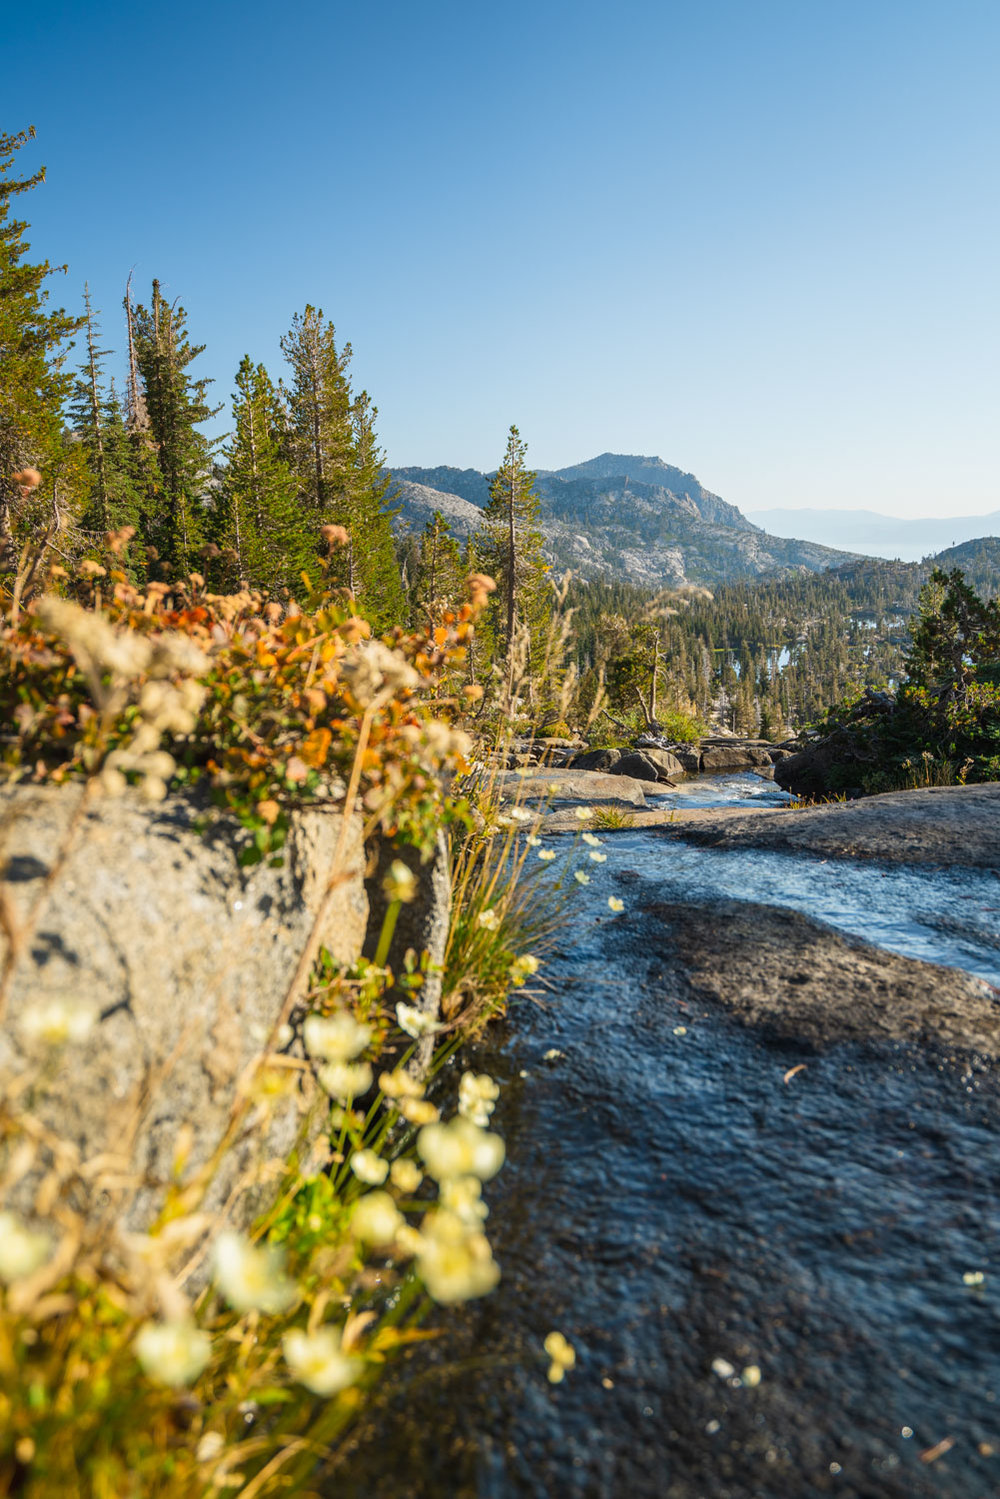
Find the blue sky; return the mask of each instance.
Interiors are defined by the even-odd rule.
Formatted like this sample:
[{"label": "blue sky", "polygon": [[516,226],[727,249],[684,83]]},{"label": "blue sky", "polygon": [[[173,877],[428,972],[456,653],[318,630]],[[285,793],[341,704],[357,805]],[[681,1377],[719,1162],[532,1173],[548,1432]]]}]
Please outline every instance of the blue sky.
[{"label": "blue sky", "polygon": [[86,278],[104,317],[104,344],[121,348],[120,299],[130,266],[141,294],[155,274],[184,307],[221,401],[244,351],[280,373],[279,337],[307,300],[322,306],[354,349],[354,374],[380,407],[379,432],[391,463],[495,467],[510,422],[519,424],[536,467],[561,467],[606,450],[660,454],[747,511],[771,506],[864,507],[904,515],[977,513],[1000,507],[1000,350],[997,283],[1000,5],[988,0],[703,0],[452,3],[178,0],[170,6],[36,0],[5,18],[2,130],[35,124],[39,137],[20,162],[48,166],[47,184],[21,203],[35,250],[70,268],[54,295],[75,307]]}]

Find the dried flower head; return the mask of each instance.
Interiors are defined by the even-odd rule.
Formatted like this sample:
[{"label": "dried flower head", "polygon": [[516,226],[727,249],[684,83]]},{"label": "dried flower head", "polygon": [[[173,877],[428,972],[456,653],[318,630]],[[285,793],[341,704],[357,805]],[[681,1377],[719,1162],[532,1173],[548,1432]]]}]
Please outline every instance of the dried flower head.
[{"label": "dried flower head", "polygon": [[350,534],[344,526],[336,524],[325,524],[320,529],[320,534],[327,547],[331,552],[334,548],[347,546],[350,541]]}]

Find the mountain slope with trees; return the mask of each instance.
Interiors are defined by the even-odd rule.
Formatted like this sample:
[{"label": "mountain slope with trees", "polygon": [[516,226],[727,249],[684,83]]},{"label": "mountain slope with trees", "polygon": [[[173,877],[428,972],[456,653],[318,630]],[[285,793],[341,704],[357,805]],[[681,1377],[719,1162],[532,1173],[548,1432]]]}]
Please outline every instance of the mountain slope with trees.
[{"label": "mountain slope with trees", "polygon": [[[620,579],[646,586],[714,585],[743,578],[793,575],[824,571],[856,556],[811,543],[776,538],[753,526],[738,509],[704,488],[695,477],[654,457],[605,453],[594,459],[556,471],[539,471],[536,484],[540,502],[539,517],[546,559],[557,572],[568,568],[590,579]],[[435,509],[454,512],[457,534],[473,521],[467,505],[486,505],[492,475],[446,467],[428,468],[404,467],[392,472],[402,509],[402,526],[423,525]],[[431,501],[420,493],[420,486],[436,491]]]}]

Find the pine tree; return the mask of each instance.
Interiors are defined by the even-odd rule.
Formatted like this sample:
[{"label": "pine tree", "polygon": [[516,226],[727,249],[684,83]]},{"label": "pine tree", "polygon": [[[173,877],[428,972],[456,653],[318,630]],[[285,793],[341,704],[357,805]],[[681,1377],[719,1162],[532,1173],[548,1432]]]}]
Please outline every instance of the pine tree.
[{"label": "pine tree", "polygon": [[297,503],[298,481],[283,453],[284,417],[279,395],[263,364],[254,366],[249,356],[244,356],[237,373],[233,407],[235,431],[225,452],[227,467],[213,506],[212,538],[222,551],[214,571],[223,587],[259,587],[272,592],[294,590],[310,558],[311,538]]},{"label": "pine tree", "polygon": [[[141,395],[157,460],[156,473],[149,476],[163,485],[145,496],[144,536],[154,546],[163,576],[180,577],[191,570],[203,540],[206,501],[211,475],[212,444],[197,428],[218,411],[207,403],[208,379],[190,377],[188,367],[205,347],[190,344],[186,330],[186,315],[182,307],[165,303],[157,280],[153,280],[151,309],[138,306],[134,312],[134,358],[142,384]],[[138,384],[131,405],[137,431],[145,431],[139,416]]]},{"label": "pine tree", "polygon": [[30,247],[23,237],[28,224],[10,217],[11,199],[45,181],[45,168],[22,180],[10,176],[15,153],[35,136],[33,127],[14,135],[0,133],[0,570],[9,571],[16,565],[15,527],[29,527],[36,518],[27,490],[12,477],[29,465],[41,471],[54,508],[58,512],[58,477],[68,461],[62,437],[62,408],[72,388],[72,376],[63,369],[69,340],[84,320],[69,316],[64,309],[49,311],[43,283],[54,270],[47,261],[33,264],[24,259]]},{"label": "pine tree", "polygon": [[436,510],[425,527],[420,539],[413,590],[415,622],[433,627],[440,624],[443,613],[454,605],[461,593],[467,571],[463,563],[461,548],[453,536],[447,522]]},{"label": "pine tree", "polygon": [[386,503],[392,477],[385,468],[385,455],[379,446],[375,432],[377,410],[364,390],[352,399],[350,411],[352,440],[348,468],[344,479],[342,519],[350,538],[345,554],[349,563],[351,592],[360,600],[376,625],[382,628],[404,622],[405,600],[392,537],[392,512]]},{"label": "pine tree", "polygon": [[137,528],[140,521],[140,492],[135,482],[122,412],[113,387],[104,389],[102,364],[109,351],[97,347],[99,329],[91,305],[89,286],[84,287],[87,362],[81,366],[70,408],[76,436],[81,440],[87,460],[87,477],[81,500],[80,525],[85,533],[94,533],[91,539],[95,541],[105,532],[129,525]]},{"label": "pine tree", "polygon": [[497,587],[492,610],[499,654],[505,661],[504,699],[508,706],[513,695],[516,666],[515,643],[518,629],[528,637],[529,660],[525,664],[530,675],[530,642],[538,634],[543,618],[546,567],[542,555],[543,538],[539,526],[539,500],[534,490],[535,475],[525,467],[526,446],[516,426],[510,426],[504,458],[490,485],[490,499],[484,510],[480,549],[486,571],[494,577]]},{"label": "pine tree", "polygon": [[299,504],[318,542],[321,526],[338,525],[347,529],[349,541],[330,558],[331,578],[353,594],[378,626],[400,622],[406,610],[391,536],[391,513],[385,504],[389,481],[374,431],[376,412],[366,391],[353,396],[348,375],[352,351],[349,343],[339,351],[333,324],[311,305],[293,319],[292,328],[280,343],[291,368],[291,383],[285,393],[289,414],[287,451],[300,482]]}]

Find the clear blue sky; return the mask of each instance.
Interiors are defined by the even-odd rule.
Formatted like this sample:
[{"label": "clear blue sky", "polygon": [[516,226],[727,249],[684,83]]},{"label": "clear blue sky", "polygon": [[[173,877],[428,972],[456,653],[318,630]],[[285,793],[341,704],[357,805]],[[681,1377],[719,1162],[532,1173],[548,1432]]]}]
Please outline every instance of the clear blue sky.
[{"label": "clear blue sky", "polygon": [[4,16],[2,129],[36,125],[39,141],[20,156],[25,169],[45,162],[49,180],[23,204],[35,250],[71,267],[55,294],[74,307],[87,278],[104,317],[106,345],[121,348],[120,298],[131,265],[141,292],[155,274],[183,304],[221,400],[245,351],[280,372],[279,337],[306,300],[321,305],[355,350],[354,373],[380,406],[379,432],[391,463],[495,467],[510,423],[519,423],[535,467],[561,467],[606,450],[660,454],[745,510],[774,506],[867,507],[901,515],[973,513],[1000,507],[998,232],[1000,5],[996,0],[627,0],[610,3],[353,0],[176,0],[166,7],[106,0],[34,0]]}]

